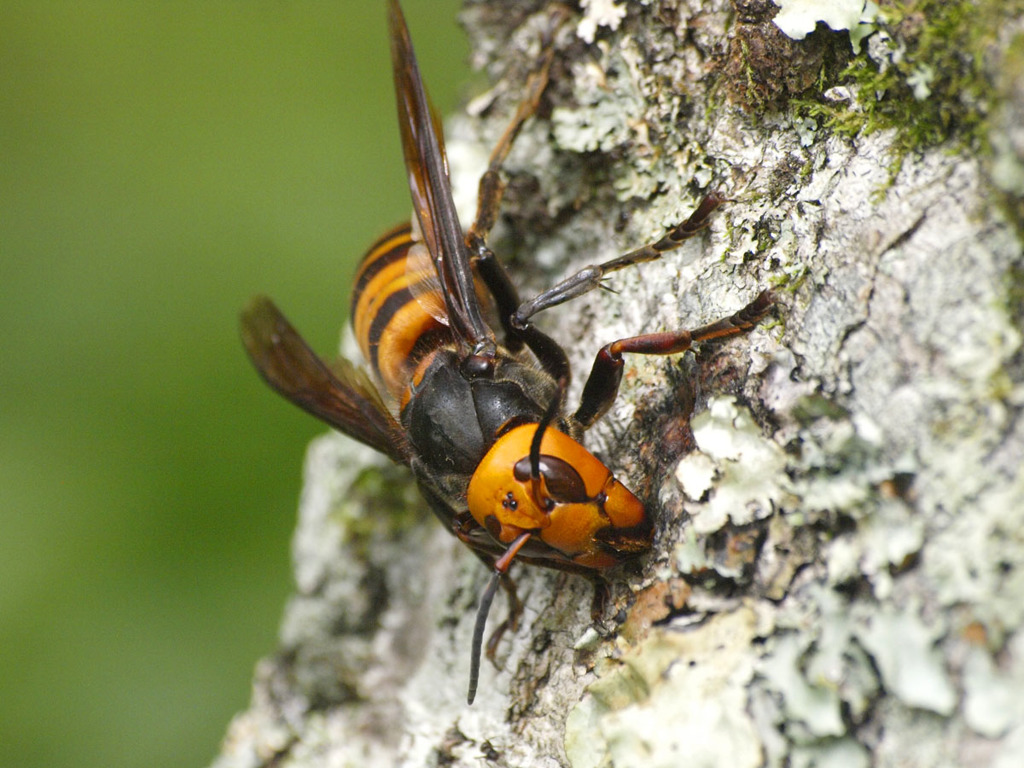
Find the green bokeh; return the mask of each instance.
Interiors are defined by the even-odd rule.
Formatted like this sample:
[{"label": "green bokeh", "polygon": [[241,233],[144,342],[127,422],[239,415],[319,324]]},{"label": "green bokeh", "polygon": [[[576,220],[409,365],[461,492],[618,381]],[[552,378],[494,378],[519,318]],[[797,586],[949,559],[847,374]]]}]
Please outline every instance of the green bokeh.
[{"label": "green bokeh", "polygon": [[[274,647],[278,619],[290,586],[289,547],[304,444],[323,428],[263,388],[244,357],[236,335],[237,312],[254,292],[270,292],[317,349],[331,350],[347,312],[348,282],[356,257],[382,229],[409,214],[391,91],[384,3],[375,1],[11,2],[0,2],[0,494],[0,766],[196,766],[209,762],[232,714],[247,704],[252,665]],[[409,22],[432,94],[443,111],[452,107],[465,77],[465,41],[455,22],[458,0],[405,0]]]}]

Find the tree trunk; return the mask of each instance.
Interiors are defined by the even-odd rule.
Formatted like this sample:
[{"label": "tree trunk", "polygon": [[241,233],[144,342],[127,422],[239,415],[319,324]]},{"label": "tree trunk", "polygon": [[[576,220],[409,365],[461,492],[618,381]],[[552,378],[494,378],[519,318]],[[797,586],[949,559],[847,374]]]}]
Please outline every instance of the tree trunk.
[{"label": "tree trunk", "polygon": [[[336,433],[311,444],[294,548],[297,588],[284,616],[280,652],[257,665],[252,706],[232,723],[217,766],[669,766],[1024,766],[1024,257],[1024,9],[1020,2],[916,0],[854,29],[854,37],[823,25],[800,41],[783,34],[768,0],[591,1],[562,27],[542,114],[527,124],[507,163],[509,190],[494,245],[529,294],[558,277],[657,238],[712,190],[729,197],[706,233],[663,258],[610,276],[609,286],[536,318],[568,349],[576,374],[571,403],[599,346],[619,337],[704,324],[739,309],[765,286],[775,289],[774,313],[751,333],[679,357],[630,357],[618,402],[588,435],[588,443],[647,504],[658,529],[652,553],[610,575],[609,598],[597,623],[591,620],[591,584],[580,578],[524,566],[512,568],[526,613],[497,646],[497,668],[485,663],[476,704],[464,704],[474,606],[488,575],[475,556],[433,520],[405,472]],[[542,2],[469,2],[464,15],[477,58],[498,84],[449,125],[449,154],[457,187],[473,196],[480,163],[507,121],[549,18]],[[492,627],[505,610],[496,600]]]}]

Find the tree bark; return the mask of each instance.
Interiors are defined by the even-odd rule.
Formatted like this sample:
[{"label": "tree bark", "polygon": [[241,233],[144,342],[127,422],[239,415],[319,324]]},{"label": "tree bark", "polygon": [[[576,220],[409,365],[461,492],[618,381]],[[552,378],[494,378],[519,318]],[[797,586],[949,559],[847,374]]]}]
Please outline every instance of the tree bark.
[{"label": "tree bark", "polygon": [[[926,86],[950,117],[942,134],[916,135],[912,124],[884,123],[880,107],[932,108],[909,74],[905,91],[867,94],[851,72],[901,74],[934,30],[925,0],[877,20],[862,49],[824,25],[799,42],[781,33],[768,1],[590,2],[562,27],[542,114],[527,124],[507,164],[510,189],[494,244],[529,294],[560,276],[655,239],[713,190],[730,198],[705,234],[661,259],[611,276],[609,286],[536,318],[568,349],[576,374],[573,401],[600,345],[637,333],[698,326],[739,309],[764,287],[775,287],[774,315],[749,334],[678,357],[631,357],[617,405],[588,435],[588,442],[646,502],[658,529],[652,553],[611,575],[609,601],[596,624],[590,617],[592,586],[584,579],[524,566],[512,569],[526,613],[498,645],[498,668],[485,664],[476,704],[464,705],[475,600],[488,577],[477,558],[435,522],[404,472],[338,434],[311,444],[294,546],[296,591],[285,612],[279,653],[257,664],[251,708],[233,721],[216,766],[452,765],[545,766],[1018,766],[1024,764],[1024,263],[1024,11],[1019,4],[964,3],[967,40],[983,40],[983,54],[962,50],[979,91],[941,90],[946,74],[935,61]],[[510,114],[549,17],[540,2],[469,2],[464,15],[477,59],[497,85],[449,124],[449,157],[457,186],[471,199],[483,158]]]}]

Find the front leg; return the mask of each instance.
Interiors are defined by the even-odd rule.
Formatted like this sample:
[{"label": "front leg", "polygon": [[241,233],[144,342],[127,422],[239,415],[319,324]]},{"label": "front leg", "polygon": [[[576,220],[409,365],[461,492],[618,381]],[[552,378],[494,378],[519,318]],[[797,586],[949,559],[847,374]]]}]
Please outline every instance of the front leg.
[{"label": "front leg", "polygon": [[588,266],[520,305],[510,321],[514,327],[523,327],[530,317],[541,311],[558,305],[582,295],[599,286],[606,274],[637,264],[655,260],[665,253],[678,247],[707,227],[712,213],[727,200],[712,192],[703,198],[697,209],[682,223],[674,227],[659,240],[597,265]]},{"label": "front leg", "polygon": [[582,394],[580,405],[573,418],[583,430],[587,429],[610,408],[617,395],[624,363],[622,355],[626,353],[653,355],[666,355],[684,352],[696,343],[713,339],[729,337],[749,330],[767,313],[773,301],[772,292],[765,290],[744,308],[730,316],[692,331],[686,330],[647,334],[614,341],[602,348],[598,353]]}]

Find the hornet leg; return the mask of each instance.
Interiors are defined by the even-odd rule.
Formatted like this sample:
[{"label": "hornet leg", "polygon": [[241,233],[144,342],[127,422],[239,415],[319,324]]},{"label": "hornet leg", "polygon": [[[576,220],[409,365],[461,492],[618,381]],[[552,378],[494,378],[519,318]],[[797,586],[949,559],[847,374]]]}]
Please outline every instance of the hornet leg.
[{"label": "hornet leg", "polygon": [[623,353],[654,355],[666,355],[684,352],[695,343],[736,335],[752,328],[769,310],[773,301],[772,292],[765,290],[744,308],[730,316],[692,331],[685,330],[642,335],[619,340],[606,345],[598,352],[589,377],[584,387],[580,405],[573,418],[583,430],[587,429],[610,408],[617,394],[623,370]]},{"label": "hornet leg", "polygon": [[704,197],[696,210],[682,223],[673,228],[659,240],[601,264],[588,266],[561,281],[532,299],[522,303],[512,316],[511,323],[514,327],[521,327],[536,313],[563,303],[586,293],[600,285],[603,278],[610,273],[637,264],[657,259],[666,252],[675,249],[708,226],[711,214],[726,200],[713,193]]}]

